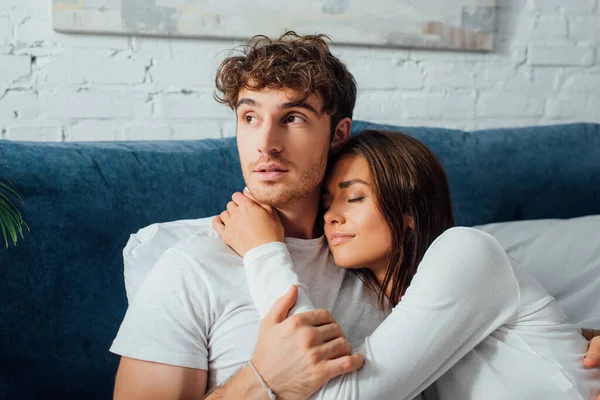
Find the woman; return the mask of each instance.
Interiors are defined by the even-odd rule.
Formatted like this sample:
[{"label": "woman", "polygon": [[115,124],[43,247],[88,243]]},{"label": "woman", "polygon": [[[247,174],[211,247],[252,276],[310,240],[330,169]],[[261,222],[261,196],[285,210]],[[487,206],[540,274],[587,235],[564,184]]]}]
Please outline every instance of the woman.
[{"label": "woman", "polygon": [[[587,399],[598,393],[593,371],[584,369],[581,360],[588,344],[546,291],[532,278],[513,264],[497,241],[489,235],[476,229],[454,226],[448,183],[443,168],[432,152],[415,139],[405,135],[366,131],[348,141],[326,178],[323,197],[325,234],[335,262],[339,267],[351,269],[378,293],[381,307],[394,307],[389,316],[356,351],[365,357],[365,364],[359,371],[333,379],[315,394],[316,399],[365,399],[377,392],[377,399],[411,399],[436,380],[440,399]],[[287,252],[276,212],[254,207],[247,210],[261,214],[266,224],[247,227],[247,234],[255,237],[265,234],[264,226],[274,226],[262,245],[249,250],[240,247],[224,235],[224,240],[244,258],[250,291],[262,317],[276,301],[272,287],[287,288],[298,280]],[[313,308],[306,289],[300,284],[296,312]],[[276,232],[277,241],[270,240]]]}]

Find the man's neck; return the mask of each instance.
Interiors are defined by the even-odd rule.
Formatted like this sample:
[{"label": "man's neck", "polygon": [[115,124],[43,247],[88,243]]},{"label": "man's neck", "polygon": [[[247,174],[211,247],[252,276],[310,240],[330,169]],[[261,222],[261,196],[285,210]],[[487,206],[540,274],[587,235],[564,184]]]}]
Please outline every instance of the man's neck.
[{"label": "man's neck", "polygon": [[277,208],[285,232],[285,236],[302,239],[310,239],[318,237],[322,235],[322,230],[319,228],[320,224],[315,224],[319,209],[320,195],[316,192],[303,199],[297,201],[290,205]]}]

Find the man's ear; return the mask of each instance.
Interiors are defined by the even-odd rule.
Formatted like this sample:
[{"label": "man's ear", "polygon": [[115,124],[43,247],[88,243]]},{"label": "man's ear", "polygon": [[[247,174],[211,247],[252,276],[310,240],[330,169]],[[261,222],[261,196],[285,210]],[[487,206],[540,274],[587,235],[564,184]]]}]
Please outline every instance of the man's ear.
[{"label": "man's ear", "polygon": [[339,121],[335,129],[331,143],[330,148],[331,152],[336,153],[340,150],[343,145],[347,142],[350,136],[352,125],[352,120],[347,117]]}]

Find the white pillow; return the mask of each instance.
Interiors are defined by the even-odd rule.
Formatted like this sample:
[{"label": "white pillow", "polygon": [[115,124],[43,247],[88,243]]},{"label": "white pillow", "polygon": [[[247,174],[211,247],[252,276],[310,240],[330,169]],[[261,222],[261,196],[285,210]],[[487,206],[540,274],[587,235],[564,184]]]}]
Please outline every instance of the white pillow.
[{"label": "white pillow", "polygon": [[[600,329],[600,215],[568,219],[553,219],[518,221],[488,224],[474,227],[489,233],[498,240],[510,256],[537,279],[557,301],[574,324],[582,327],[596,329]],[[212,217],[193,220],[184,220],[154,224],[144,228],[131,236],[123,252],[125,283],[128,301],[131,302],[140,284],[161,255],[170,247],[189,236],[201,230],[212,229]]]},{"label": "white pillow", "polygon": [[497,239],[511,257],[538,280],[556,300],[574,324],[585,328],[600,329],[600,214],[569,219],[528,220],[489,224],[475,227],[489,233]]}]

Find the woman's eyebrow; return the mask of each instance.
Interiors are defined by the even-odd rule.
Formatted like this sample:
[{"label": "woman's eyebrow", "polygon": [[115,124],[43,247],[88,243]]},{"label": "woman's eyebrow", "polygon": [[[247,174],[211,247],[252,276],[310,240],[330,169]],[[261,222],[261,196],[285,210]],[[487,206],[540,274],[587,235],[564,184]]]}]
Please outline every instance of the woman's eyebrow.
[{"label": "woman's eyebrow", "polygon": [[[363,180],[359,179],[352,179],[354,180],[349,180],[340,182],[337,186],[341,189],[349,188],[348,187],[354,184],[363,184],[369,186],[370,186],[368,183]],[[331,195],[327,188],[323,188],[321,194],[322,196]]]},{"label": "woman's eyebrow", "polygon": [[363,180],[359,179],[351,179],[353,180],[349,180],[341,182],[337,186],[341,189],[349,188],[348,187],[354,184],[363,184],[369,186],[369,184]]}]

